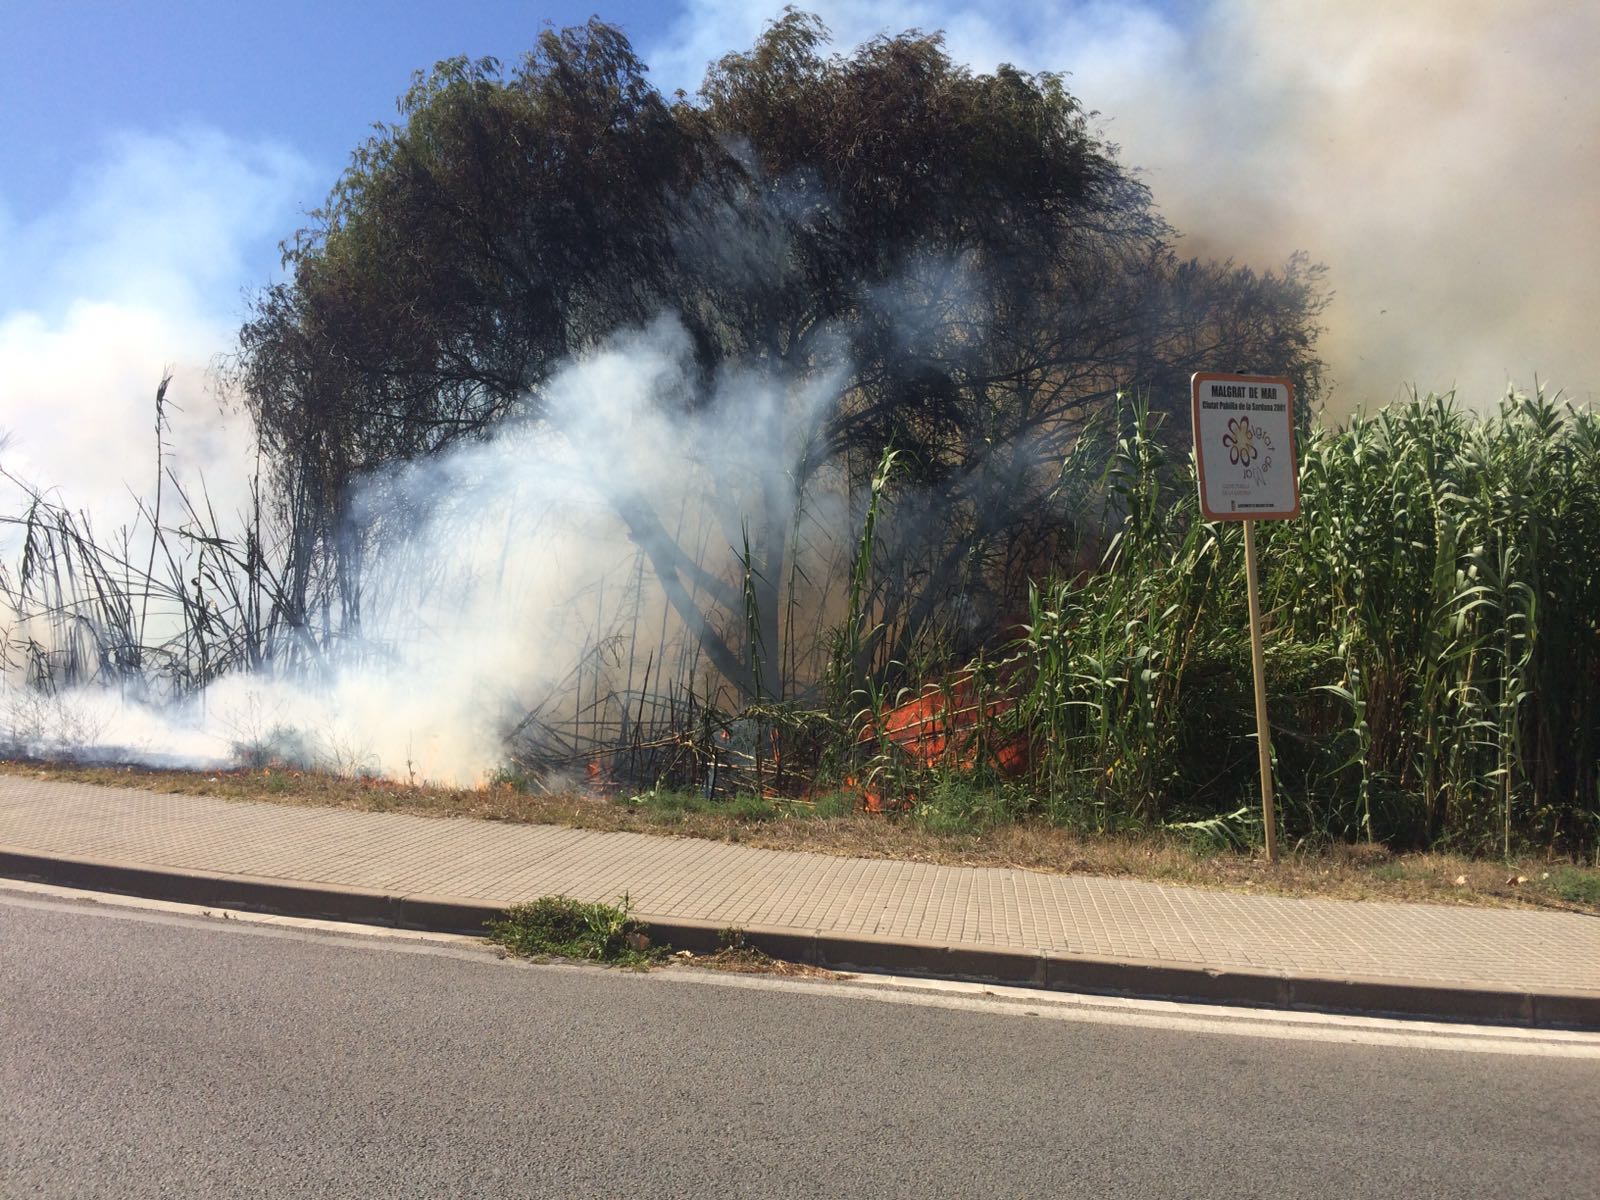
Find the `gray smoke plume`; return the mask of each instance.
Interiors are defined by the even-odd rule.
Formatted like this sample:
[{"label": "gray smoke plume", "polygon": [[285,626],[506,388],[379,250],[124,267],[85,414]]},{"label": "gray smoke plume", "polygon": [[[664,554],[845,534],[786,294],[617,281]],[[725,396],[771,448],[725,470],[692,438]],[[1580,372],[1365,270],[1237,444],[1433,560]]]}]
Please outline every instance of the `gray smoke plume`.
[{"label": "gray smoke plume", "polygon": [[[695,395],[689,340],[680,326],[668,319],[628,332],[556,374],[544,392],[549,421],[507,421],[488,438],[369,480],[354,507],[375,548],[363,575],[360,640],[330,652],[325,671],[309,679],[235,672],[182,702],[127,686],[93,687],[46,695],[10,683],[0,686],[0,751],[197,767],[278,759],[341,771],[466,785],[481,784],[505,759],[505,735],[530,712],[566,723],[579,703],[611,692],[645,667],[636,646],[693,660],[696,620],[669,602],[620,514],[641,509],[660,517],[664,536],[688,548],[706,582],[737,577],[741,519],[756,512],[790,527],[805,505],[804,573],[826,580],[843,509],[824,483],[802,495],[791,472],[844,383],[847,365],[841,358],[802,379],[778,379],[731,370],[704,395]],[[739,619],[696,596],[704,619]],[[587,685],[573,677],[575,663],[588,670]]]},{"label": "gray smoke plume", "polygon": [[[1488,405],[1507,384],[1540,378],[1588,401],[1600,387],[1600,349],[1592,335],[1600,282],[1589,247],[1596,218],[1600,96],[1586,75],[1600,55],[1600,7],[1536,0],[1379,3],[1375,0],[1319,0],[1287,7],[1254,0],[1170,5],[1021,3],[982,11],[930,3],[818,2],[841,50],[879,33],[945,28],[951,53],[981,70],[1005,60],[1031,70],[1062,70],[1144,176],[1190,252],[1271,264],[1302,248],[1328,265],[1336,296],[1322,348],[1336,383],[1331,409],[1383,402],[1410,382]],[[376,539],[362,582],[360,643],[335,647],[315,681],[233,674],[179,707],[137,688],[44,695],[0,683],[0,748],[206,764],[270,754],[388,775],[474,783],[501,762],[506,729],[531,711],[570,721],[572,707],[639,672],[607,639],[619,626],[693,674],[694,620],[739,619],[703,592],[738,576],[743,513],[804,527],[806,554],[832,562],[851,536],[843,504],[824,478],[802,493],[790,471],[848,368],[842,361],[797,380],[731,373],[697,396],[680,329],[667,323],[622,335],[550,384],[551,424],[509,422],[492,438],[368,483],[356,511]],[[192,482],[204,464],[225,520],[249,499],[227,487],[248,474],[249,431],[214,419],[216,400],[204,391],[204,362],[237,323],[214,303],[217,262],[236,263],[239,239],[271,224],[304,164],[202,138],[131,142],[84,195],[69,224],[113,232],[65,256],[74,228],[19,229],[0,214],[0,277],[11,296],[62,261],[52,292],[0,314],[0,463],[94,511],[102,533],[130,519],[129,488],[147,495],[151,390],[165,363],[177,360],[171,465]],[[664,88],[696,86],[707,60],[754,37],[772,13],[729,0],[700,0],[649,57]],[[651,544],[623,519],[633,505],[692,554],[705,578],[680,580],[692,603],[675,605],[643,558]],[[134,185],[163,177],[173,184],[152,199]],[[0,532],[0,562],[19,549]]]},{"label": "gray smoke plume", "polygon": [[[1585,403],[1600,395],[1600,343],[1593,336],[1600,286],[1592,244],[1600,209],[1600,94],[1591,77],[1600,55],[1600,5],[1559,0],[1303,0],[1210,0],[1173,4],[1027,0],[987,7],[913,0],[815,0],[841,51],[879,34],[942,29],[953,57],[983,71],[1005,60],[1026,69],[1069,72],[1069,88],[1101,114],[1125,161],[1142,169],[1160,208],[1185,236],[1185,252],[1271,265],[1302,249],[1327,266],[1335,296],[1321,348],[1333,375],[1332,413],[1383,403],[1413,383],[1425,391],[1456,388],[1473,406],[1491,407],[1511,381],[1529,389],[1537,377]],[[646,55],[665,84],[693,90],[708,60],[754,37],[771,14],[736,0],[693,0],[669,36]]]}]

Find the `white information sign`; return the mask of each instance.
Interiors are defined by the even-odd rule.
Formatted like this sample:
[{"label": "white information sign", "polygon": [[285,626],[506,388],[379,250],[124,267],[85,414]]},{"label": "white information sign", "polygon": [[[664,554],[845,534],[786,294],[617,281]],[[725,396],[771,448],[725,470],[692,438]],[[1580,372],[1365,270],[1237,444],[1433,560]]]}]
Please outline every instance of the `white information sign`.
[{"label": "white information sign", "polygon": [[1293,386],[1287,378],[1201,372],[1192,377],[1193,422],[1201,506],[1206,520],[1288,519],[1300,515],[1294,424]]}]

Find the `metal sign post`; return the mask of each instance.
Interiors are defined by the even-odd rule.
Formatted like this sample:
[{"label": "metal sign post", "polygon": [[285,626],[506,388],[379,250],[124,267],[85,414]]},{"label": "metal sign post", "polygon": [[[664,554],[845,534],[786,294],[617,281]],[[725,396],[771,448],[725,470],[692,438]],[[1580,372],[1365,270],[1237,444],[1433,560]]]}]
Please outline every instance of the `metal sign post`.
[{"label": "metal sign post", "polygon": [[1205,520],[1242,521],[1260,776],[1266,853],[1269,864],[1277,861],[1275,813],[1254,526],[1258,519],[1294,519],[1300,511],[1294,430],[1293,386],[1287,378],[1207,373],[1192,376],[1192,410],[1200,503]]}]

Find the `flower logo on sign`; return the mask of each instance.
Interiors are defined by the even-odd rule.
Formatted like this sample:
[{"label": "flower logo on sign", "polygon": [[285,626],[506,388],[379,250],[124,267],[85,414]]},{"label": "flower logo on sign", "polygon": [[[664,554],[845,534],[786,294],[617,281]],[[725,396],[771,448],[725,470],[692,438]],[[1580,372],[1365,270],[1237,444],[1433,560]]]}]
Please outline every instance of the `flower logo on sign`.
[{"label": "flower logo on sign", "polygon": [[1228,449],[1231,462],[1235,465],[1248,466],[1259,453],[1255,444],[1253,431],[1247,418],[1242,417],[1228,420],[1228,432],[1223,438],[1223,444]]}]

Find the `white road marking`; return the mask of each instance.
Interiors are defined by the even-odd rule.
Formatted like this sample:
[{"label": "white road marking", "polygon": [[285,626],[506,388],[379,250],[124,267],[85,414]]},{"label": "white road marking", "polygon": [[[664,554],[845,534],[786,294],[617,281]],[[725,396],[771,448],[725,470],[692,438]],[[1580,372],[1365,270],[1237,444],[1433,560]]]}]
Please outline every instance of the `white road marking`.
[{"label": "white road marking", "polygon": [[[1600,1033],[1357,1016],[1075,994],[993,984],[861,974],[835,980],[735,974],[678,966],[628,977],[642,982],[773,991],[1053,1021],[1154,1029],[1212,1035],[1519,1056],[1600,1059]],[[379,949],[454,957],[529,969],[582,971],[594,968],[580,964],[534,963],[507,957],[479,937],[212,908],[0,878],[0,902],[16,907],[82,912],[92,910],[105,917],[194,927],[208,923],[254,934],[314,941],[366,939]]]}]

